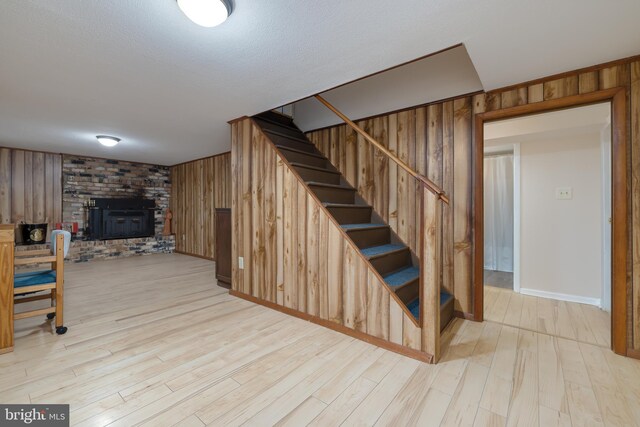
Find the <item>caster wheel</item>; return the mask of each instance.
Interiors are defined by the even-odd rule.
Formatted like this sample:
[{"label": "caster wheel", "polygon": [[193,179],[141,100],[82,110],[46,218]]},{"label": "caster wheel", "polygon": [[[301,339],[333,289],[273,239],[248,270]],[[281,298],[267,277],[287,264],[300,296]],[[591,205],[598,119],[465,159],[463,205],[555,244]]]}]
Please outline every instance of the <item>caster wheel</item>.
[{"label": "caster wheel", "polygon": [[55,316],[55,313],[48,313],[46,316],[48,320],[52,320]]},{"label": "caster wheel", "polygon": [[58,335],[62,335],[66,333],[67,331],[67,327],[61,326],[56,328],[56,332]]}]

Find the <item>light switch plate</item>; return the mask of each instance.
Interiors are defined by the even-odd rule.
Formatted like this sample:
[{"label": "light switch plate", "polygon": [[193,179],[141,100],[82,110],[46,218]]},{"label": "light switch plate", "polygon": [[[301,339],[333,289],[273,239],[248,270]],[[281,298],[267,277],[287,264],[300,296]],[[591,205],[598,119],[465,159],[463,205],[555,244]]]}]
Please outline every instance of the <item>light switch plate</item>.
[{"label": "light switch plate", "polygon": [[572,188],[570,187],[560,187],[556,188],[556,199],[561,200],[568,200],[572,199]]},{"label": "light switch plate", "polygon": [[240,270],[244,269],[244,261],[243,257],[239,257],[238,260],[238,266]]}]

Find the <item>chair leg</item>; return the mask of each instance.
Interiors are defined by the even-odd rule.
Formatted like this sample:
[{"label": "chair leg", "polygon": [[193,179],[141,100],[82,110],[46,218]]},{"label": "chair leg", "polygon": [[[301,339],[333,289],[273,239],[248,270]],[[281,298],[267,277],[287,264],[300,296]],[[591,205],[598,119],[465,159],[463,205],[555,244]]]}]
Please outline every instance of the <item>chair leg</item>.
[{"label": "chair leg", "polygon": [[65,334],[67,331],[67,327],[63,326],[63,291],[62,287],[59,282],[55,290],[55,309],[56,307],[55,317],[56,333],[59,335]]},{"label": "chair leg", "polygon": [[[50,299],[51,307],[54,307],[55,305],[56,292],[53,288],[50,292]],[[51,313],[47,314],[47,319],[51,320],[57,315],[54,313]]]}]

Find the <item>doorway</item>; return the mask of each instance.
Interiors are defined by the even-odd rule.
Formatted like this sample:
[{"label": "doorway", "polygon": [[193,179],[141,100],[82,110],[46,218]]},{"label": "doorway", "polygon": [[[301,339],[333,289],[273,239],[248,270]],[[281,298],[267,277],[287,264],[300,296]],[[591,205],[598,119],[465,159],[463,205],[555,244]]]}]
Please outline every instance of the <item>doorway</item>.
[{"label": "doorway", "polygon": [[[477,321],[507,315],[510,298],[500,294],[499,290],[487,296],[488,302],[500,309],[498,314],[485,311],[485,271],[485,267],[491,265],[485,257],[485,249],[496,251],[497,255],[512,254],[514,260],[506,262],[506,270],[511,262],[514,275],[511,288],[506,290],[517,296],[513,305],[519,316],[519,326],[524,327],[530,322],[528,329],[547,327],[546,333],[557,334],[572,316],[591,323],[598,313],[606,313],[592,303],[611,310],[612,316],[599,326],[591,325],[596,343],[609,346],[617,353],[626,355],[626,254],[627,250],[626,185],[626,145],[624,128],[626,98],[622,89],[611,89],[590,94],[564,98],[484,113],[476,115],[475,125],[476,135],[474,155],[475,241],[483,244],[475,244],[474,259],[474,316]],[[599,293],[595,297],[592,289],[588,297],[580,303],[565,299],[557,303],[565,306],[566,310],[556,307],[557,300],[551,299],[551,295],[542,290],[538,295],[524,295],[525,287],[522,282],[520,292],[515,292],[518,249],[514,246],[501,252],[485,245],[485,230],[488,226],[485,216],[486,199],[484,182],[485,174],[485,125],[511,119],[531,119],[534,115],[592,105],[604,102],[611,110],[610,127],[601,133],[610,135],[610,160],[604,147],[598,147],[598,164],[596,169],[603,173],[594,175],[600,190],[599,205],[605,207],[609,196],[610,212],[598,208],[600,220],[596,228],[600,244],[596,262],[600,268],[598,273]],[[572,200],[574,189],[571,185],[560,184],[556,178],[553,185],[553,200]],[[610,165],[610,184],[608,184],[605,165]],[[503,139],[496,145],[513,145],[513,141],[507,141]],[[603,242],[608,238],[606,229],[610,230],[610,248]],[[518,231],[514,225],[512,241],[517,239]],[[517,199],[518,186],[514,185],[513,199]],[[610,290],[605,291],[602,285],[610,282]],[[562,312],[570,316],[563,319],[557,317]],[[577,162],[570,159],[563,164],[569,165]],[[533,307],[539,308],[540,313],[532,313]],[[579,312],[572,304],[581,304]],[[586,190],[578,190],[582,197]],[[565,295],[576,294],[575,289]],[[565,249],[564,256],[572,255]],[[517,215],[514,215],[513,223],[517,222]],[[526,218],[523,208],[521,217]],[[582,249],[574,244],[573,249]],[[572,205],[568,202],[563,208]]]}]

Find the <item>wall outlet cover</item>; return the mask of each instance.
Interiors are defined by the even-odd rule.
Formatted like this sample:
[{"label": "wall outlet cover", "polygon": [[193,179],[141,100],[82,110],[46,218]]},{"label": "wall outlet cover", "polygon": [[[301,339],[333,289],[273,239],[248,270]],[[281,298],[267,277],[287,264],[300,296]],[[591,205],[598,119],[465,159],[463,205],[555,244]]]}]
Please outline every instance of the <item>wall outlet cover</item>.
[{"label": "wall outlet cover", "polygon": [[555,192],[556,196],[556,199],[561,200],[571,200],[572,198],[572,187],[558,187]]}]

